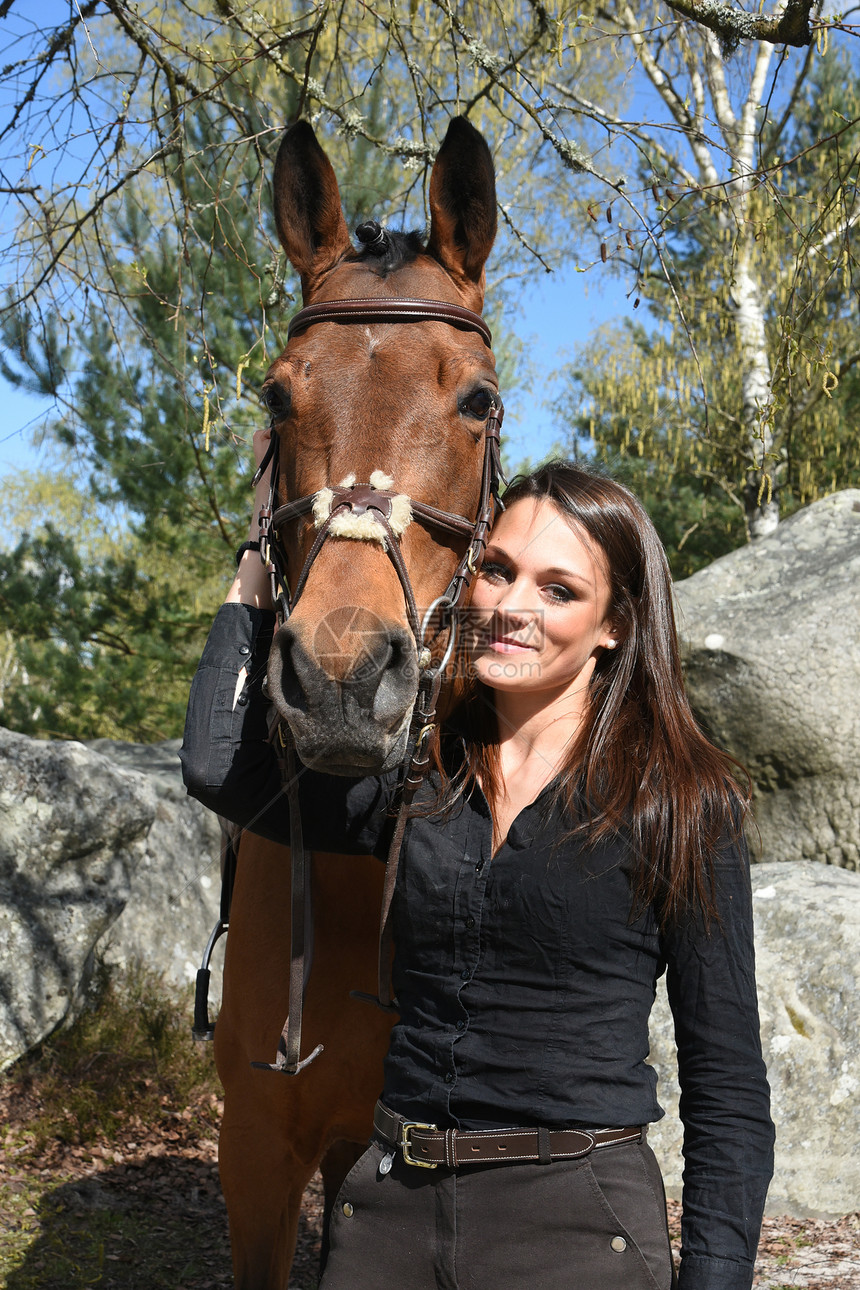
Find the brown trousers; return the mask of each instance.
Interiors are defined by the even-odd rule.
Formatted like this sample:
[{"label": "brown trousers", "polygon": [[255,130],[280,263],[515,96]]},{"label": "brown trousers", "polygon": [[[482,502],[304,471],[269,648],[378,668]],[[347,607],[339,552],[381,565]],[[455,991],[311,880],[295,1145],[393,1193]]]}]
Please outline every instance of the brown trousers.
[{"label": "brown trousers", "polygon": [[539,1164],[481,1165],[452,1169],[425,1169],[405,1164],[397,1153],[387,1174],[378,1168],[391,1149],[375,1142],[345,1178],[331,1218],[330,1254],[319,1290],[672,1290],[675,1280],[668,1237],[664,1191],[658,1163],[648,1145],[637,1143],[599,1149],[585,1159]]}]

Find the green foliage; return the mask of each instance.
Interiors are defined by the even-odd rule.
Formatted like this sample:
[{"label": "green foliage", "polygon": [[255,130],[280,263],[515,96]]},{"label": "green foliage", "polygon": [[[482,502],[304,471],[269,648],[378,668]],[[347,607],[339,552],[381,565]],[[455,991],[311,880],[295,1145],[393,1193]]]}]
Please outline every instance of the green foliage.
[{"label": "green foliage", "polygon": [[[29,312],[16,308],[13,295],[7,291],[7,313],[3,316],[0,332],[8,353],[0,352],[0,375],[14,387],[34,396],[56,396],[65,378],[71,355],[71,347],[61,340],[57,320],[50,316],[40,327]],[[17,358],[17,364],[10,361],[12,354]]]},{"label": "green foliage", "polygon": [[556,407],[558,422],[569,430],[572,448],[596,462],[638,495],[649,513],[665,546],[674,577],[682,579],[745,541],[743,507],[727,476],[717,476],[701,463],[704,451],[689,390],[671,389],[671,367],[662,389],[655,379],[657,368],[667,360],[659,332],[656,338],[643,327],[627,323],[620,327],[604,327],[567,370],[567,386]]},{"label": "green foliage", "polygon": [[[246,533],[250,500],[250,437],[260,417],[255,391],[271,347],[280,348],[263,296],[272,295],[273,282],[246,254],[256,237],[247,184],[212,146],[212,124],[204,107],[189,130],[204,159],[184,181],[195,214],[182,231],[184,245],[179,252],[174,238],[153,238],[146,211],[128,202],[118,234],[128,251],[115,273],[126,304],[123,327],[92,307],[74,336],[76,372],[65,395],[67,412],[47,427],[44,442],[58,469],[26,484],[36,508],[6,502],[6,530],[22,533],[11,551],[0,554],[0,599],[7,663],[0,689],[4,724],[31,735],[109,737],[148,742],[181,733],[188,688],[211,618],[227,587],[231,554]],[[26,314],[18,311],[5,320],[5,335],[22,383],[39,382],[70,356],[47,335],[40,351]],[[216,333],[201,328],[195,305],[203,294],[219,299]],[[282,276],[276,294],[274,322],[288,299]],[[66,506],[50,504],[58,489]]]},{"label": "green foliage", "polygon": [[[210,595],[201,595],[192,577],[183,577],[172,565],[166,578],[146,560],[146,547],[139,541],[131,554],[119,550],[97,563],[85,564],[71,537],[47,525],[36,537],[25,536],[11,554],[0,554],[0,611],[13,641],[17,675],[1,694],[3,723],[24,733],[82,738],[109,737],[148,742],[172,737],[181,729],[187,691],[218,588],[212,585]],[[167,570],[168,559],[156,550],[152,556]]]}]

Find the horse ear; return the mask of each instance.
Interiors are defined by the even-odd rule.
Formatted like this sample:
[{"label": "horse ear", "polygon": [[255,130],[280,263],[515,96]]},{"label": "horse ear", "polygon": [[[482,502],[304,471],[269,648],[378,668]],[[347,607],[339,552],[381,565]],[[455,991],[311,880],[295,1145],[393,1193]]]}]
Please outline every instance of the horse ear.
[{"label": "horse ear", "polygon": [[483,270],[494,241],[497,225],[494,167],[489,149],[481,134],[463,117],[455,117],[451,122],[432,169],[429,196],[431,223],[428,250],[455,278],[465,278],[478,285],[483,286]]},{"label": "horse ear", "polygon": [[333,168],[308,122],[299,121],[287,131],[280,145],[274,169],[274,212],[278,236],[290,262],[301,277],[303,296],[307,298],[318,276],[333,265],[352,245],[341,207],[339,190]]}]

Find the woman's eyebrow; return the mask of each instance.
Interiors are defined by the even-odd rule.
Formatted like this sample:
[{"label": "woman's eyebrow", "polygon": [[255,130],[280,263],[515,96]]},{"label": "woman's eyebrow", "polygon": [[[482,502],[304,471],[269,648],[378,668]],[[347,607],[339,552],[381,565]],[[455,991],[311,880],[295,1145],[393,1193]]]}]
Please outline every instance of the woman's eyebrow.
[{"label": "woman's eyebrow", "polygon": [[580,582],[590,586],[593,580],[584,575],[563,567],[554,566],[542,571],[546,574],[551,575],[562,576],[568,579]]},{"label": "woman's eyebrow", "polygon": [[[593,579],[565,567],[557,566],[552,566],[542,570],[543,574],[551,576],[562,576],[589,586],[593,585]],[[514,558],[503,548],[492,540],[486,548],[485,561],[491,558],[498,559],[512,564]]]}]

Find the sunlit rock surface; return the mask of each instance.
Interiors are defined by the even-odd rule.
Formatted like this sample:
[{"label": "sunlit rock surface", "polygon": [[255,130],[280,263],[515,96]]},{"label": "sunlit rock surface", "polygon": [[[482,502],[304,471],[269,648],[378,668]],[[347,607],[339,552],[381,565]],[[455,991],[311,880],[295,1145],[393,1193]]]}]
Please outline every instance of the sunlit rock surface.
[{"label": "sunlit rock surface", "polygon": [[95,946],[123,909],[130,893],[133,874],[144,854],[144,840],[157,812],[157,795],[144,777],[117,770],[109,760],[75,742],[38,741],[0,729],[0,1065],[6,1065],[48,1034],[71,1013],[80,997]]},{"label": "sunlit rock surface", "polygon": [[[167,983],[186,990],[189,1010],[193,1005],[193,984],[209,935],[219,914],[221,837],[217,817],[186,794],[178,758],[179,739],[152,745],[131,744],[100,740],[88,745],[117,766],[143,775],[156,796],[156,813],[144,845],[143,857],[133,876],[130,895],[121,916],[109,930],[100,949],[106,963],[123,968],[140,963],[163,976]],[[220,942],[211,962],[212,1017],[217,1015],[224,943]]]},{"label": "sunlit rock surface", "polygon": [[[732,552],[675,586],[688,690],[693,706],[715,739],[745,765],[754,779],[762,860],[814,859],[857,871],[860,854],[860,490],[845,490],[823,499],[782,522],[774,534]],[[757,840],[751,836],[751,850],[757,854]]]},{"label": "sunlit rock surface", "polygon": [[[856,1006],[860,993],[860,875],[810,861],[785,864],[774,862],[753,866],[753,904],[756,923],[756,958],[763,1048],[772,1091],[772,1112],[776,1127],[776,1168],[767,1206],[771,1213],[834,1215],[856,1210],[860,1201],[860,1035]],[[677,1117],[678,1098],[677,1069],[671,1017],[662,984],[651,1020],[651,1062],[659,1074],[658,1097],[668,1116],[651,1130],[649,1139],[663,1166],[669,1195],[681,1196],[681,1127]]]}]

